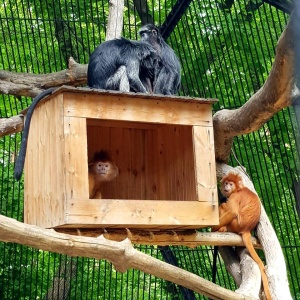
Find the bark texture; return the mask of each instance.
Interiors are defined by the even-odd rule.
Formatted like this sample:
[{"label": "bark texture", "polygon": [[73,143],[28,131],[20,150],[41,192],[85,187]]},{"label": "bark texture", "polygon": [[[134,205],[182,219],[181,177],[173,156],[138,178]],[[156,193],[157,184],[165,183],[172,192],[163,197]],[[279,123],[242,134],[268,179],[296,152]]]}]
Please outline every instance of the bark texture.
[{"label": "bark texture", "polygon": [[109,3],[109,16],[107,25],[106,40],[111,40],[116,38],[120,38],[122,34],[123,21],[124,1],[125,0],[110,0]]}]

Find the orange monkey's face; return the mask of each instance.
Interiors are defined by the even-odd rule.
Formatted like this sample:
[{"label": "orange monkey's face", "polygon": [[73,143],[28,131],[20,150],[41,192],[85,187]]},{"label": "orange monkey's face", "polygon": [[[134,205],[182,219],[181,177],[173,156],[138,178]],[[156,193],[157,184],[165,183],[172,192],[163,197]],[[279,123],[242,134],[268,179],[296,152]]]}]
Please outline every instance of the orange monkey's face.
[{"label": "orange monkey's face", "polygon": [[229,181],[225,180],[223,183],[223,192],[222,194],[226,197],[228,198],[236,189],[236,185],[233,181]]},{"label": "orange monkey's face", "polygon": [[117,176],[119,172],[118,169],[115,164],[110,161],[99,161],[95,163],[94,167],[94,171],[95,173],[100,175],[102,177],[98,178],[101,181],[109,181],[113,179]]},{"label": "orange monkey's face", "polygon": [[109,162],[103,162],[99,161],[98,163],[97,161],[96,168],[96,173],[103,175],[104,175],[108,174],[111,168],[111,166]]}]

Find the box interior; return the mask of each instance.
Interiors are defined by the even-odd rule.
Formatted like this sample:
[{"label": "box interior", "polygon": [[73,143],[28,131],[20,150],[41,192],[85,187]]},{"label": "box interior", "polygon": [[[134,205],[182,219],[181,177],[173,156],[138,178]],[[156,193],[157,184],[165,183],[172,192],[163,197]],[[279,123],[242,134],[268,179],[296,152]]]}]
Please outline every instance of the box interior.
[{"label": "box interior", "polygon": [[145,123],[121,121],[110,121],[94,119],[87,119],[87,130],[88,162],[92,161],[95,152],[102,150],[107,151],[119,169],[119,176],[111,182],[104,183],[101,189],[102,199],[163,200],[196,201],[195,164],[193,151],[192,131],[194,127],[183,125],[173,125]]}]

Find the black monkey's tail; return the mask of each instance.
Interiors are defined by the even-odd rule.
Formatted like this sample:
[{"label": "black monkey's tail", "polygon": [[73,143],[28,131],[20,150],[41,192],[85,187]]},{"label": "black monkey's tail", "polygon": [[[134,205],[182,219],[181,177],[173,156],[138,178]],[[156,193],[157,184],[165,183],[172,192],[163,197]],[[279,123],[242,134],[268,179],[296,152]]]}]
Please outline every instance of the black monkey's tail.
[{"label": "black monkey's tail", "polygon": [[26,116],[25,124],[24,126],[20,149],[19,154],[16,161],[14,171],[14,176],[16,180],[20,180],[20,179],[22,175],[24,166],[27,147],[27,142],[28,138],[31,119],[34,110],[39,101],[45,97],[46,96],[52,93],[56,88],[57,87],[52,87],[42,92],[33,99],[33,101],[29,107]]},{"label": "black monkey's tail", "polygon": [[214,246],[213,251],[213,255],[212,272],[212,282],[215,283],[216,283],[217,271],[217,266],[218,250],[219,250],[218,246]]}]

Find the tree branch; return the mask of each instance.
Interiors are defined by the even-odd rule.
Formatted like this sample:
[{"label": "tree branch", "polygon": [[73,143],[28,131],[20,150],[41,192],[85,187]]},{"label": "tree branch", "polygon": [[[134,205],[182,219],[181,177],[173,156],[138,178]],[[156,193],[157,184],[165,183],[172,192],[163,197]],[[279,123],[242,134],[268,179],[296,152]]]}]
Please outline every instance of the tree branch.
[{"label": "tree branch", "polygon": [[10,134],[16,133],[22,131],[23,129],[23,125],[24,119],[22,115],[18,115],[8,118],[1,118],[0,121],[0,137]]},{"label": "tree branch", "polygon": [[241,295],[223,288],[189,272],[173,266],[136,250],[132,246],[129,239],[120,242],[110,241],[103,237],[96,238],[77,236],[72,236],[60,233],[57,233],[53,230],[39,228],[38,226],[24,224],[13,219],[0,215],[0,241],[17,243],[46,251],[50,251],[68,255],[93,258],[98,259],[104,259],[110,261],[118,271],[124,272],[131,268],[137,269],[160,278],[167,280],[186,287],[212,299],[253,300],[253,298]]},{"label": "tree branch", "polygon": [[60,86],[64,84],[72,86],[76,86],[86,84],[87,80],[87,64],[80,64],[76,63],[72,57],[69,60],[69,69],[47,74],[40,74],[20,73],[0,70],[0,93],[4,94],[8,94],[16,96],[23,96],[34,97],[39,94],[44,90],[48,88],[53,87]]},{"label": "tree branch", "polygon": [[240,135],[249,133],[259,129],[275,114],[282,109],[290,105],[293,97],[294,79],[294,28],[294,24],[297,20],[292,15],[289,23],[279,39],[276,50],[275,60],[269,75],[266,81],[260,90],[259,90],[240,108],[233,110],[224,109],[219,111],[214,115],[213,120],[215,140],[216,157],[216,161],[227,162],[232,146],[234,137]]},{"label": "tree branch", "polygon": [[109,3],[109,16],[107,24],[106,41],[121,37],[122,33],[123,21],[124,1],[125,0],[110,0]]}]

